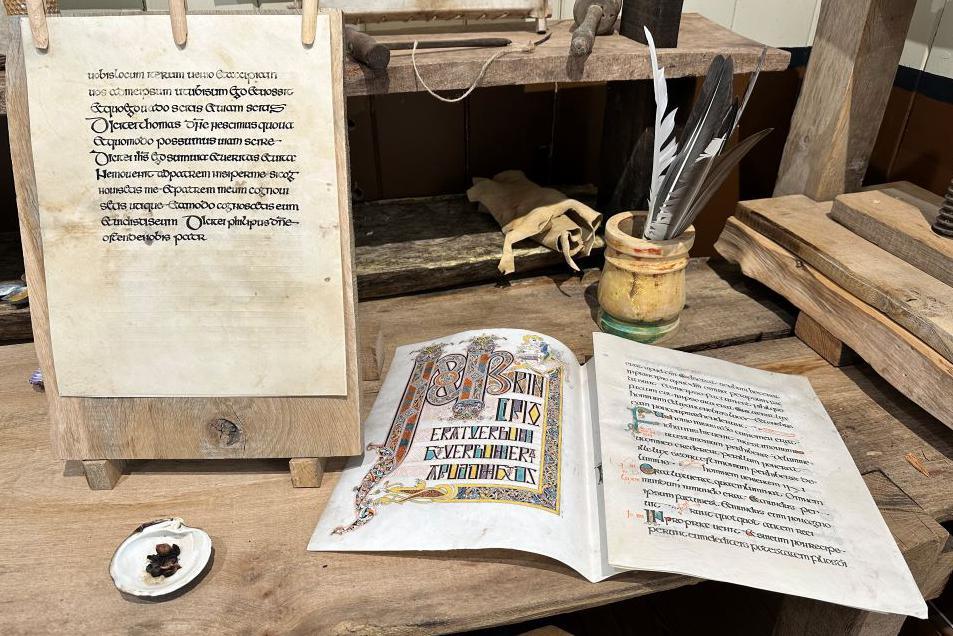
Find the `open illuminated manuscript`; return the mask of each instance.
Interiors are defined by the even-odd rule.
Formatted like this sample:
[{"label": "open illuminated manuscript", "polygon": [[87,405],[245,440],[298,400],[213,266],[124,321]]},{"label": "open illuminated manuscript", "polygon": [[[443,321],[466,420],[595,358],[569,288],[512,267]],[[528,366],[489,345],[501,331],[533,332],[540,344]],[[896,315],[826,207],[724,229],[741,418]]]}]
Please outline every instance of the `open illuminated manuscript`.
[{"label": "open illuminated manuscript", "polygon": [[[187,45],[176,47],[165,15],[49,17],[50,50],[24,46],[31,136],[42,239],[51,341],[59,392],[63,396],[342,396],[347,394],[346,371],[344,264],[350,242],[340,225],[348,217],[345,179],[338,174],[343,144],[336,144],[336,129],[344,124],[334,114],[334,65],[328,13],[318,16],[316,45],[301,45],[299,15],[190,15]],[[23,19],[24,42],[31,42],[29,24]]]},{"label": "open illuminated manuscript", "polygon": [[549,336],[525,331],[502,329],[466,332],[398,349],[364,429],[368,452],[346,467],[313,535],[308,549],[326,551],[432,550],[504,548],[534,552],[560,560],[594,582],[626,570],[666,571],[713,579],[877,611],[926,617],[926,606],[903,559],[837,431],[805,378],[755,370],[708,358],[635,343],[601,333],[594,334],[594,358],[581,368],[570,350]]}]

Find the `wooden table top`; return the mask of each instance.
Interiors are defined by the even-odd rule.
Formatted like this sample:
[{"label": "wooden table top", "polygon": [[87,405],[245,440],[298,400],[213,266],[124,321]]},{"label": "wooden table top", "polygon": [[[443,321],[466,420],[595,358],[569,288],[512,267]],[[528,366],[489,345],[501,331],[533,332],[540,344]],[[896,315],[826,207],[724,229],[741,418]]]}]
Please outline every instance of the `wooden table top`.
[{"label": "wooden table top", "polygon": [[[520,621],[584,608],[694,583],[688,576],[634,572],[594,585],[558,562],[530,554],[491,550],[444,553],[308,553],[305,545],[337,479],[341,461],[333,462],[321,489],[292,489],[286,463],[278,461],[135,462],[113,491],[89,491],[80,464],[60,462],[51,455],[44,395],[32,391],[26,380],[37,365],[31,344],[0,348],[0,552],[0,631],[4,633],[318,633],[322,634],[445,633]],[[937,522],[952,519],[953,435],[862,365],[836,369],[791,335],[792,316],[787,307],[725,265],[694,260],[688,272],[688,306],[673,346],[760,368],[807,375],[840,430],[886,518],[925,589],[934,589],[953,563],[940,540],[947,535]],[[596,271],[579,278],[533,277],[505,287],[486,286],[360,303],[361,365],[368,408],[395,346],[475,327],[525,327],[559,338],[583,358],[591,353]],[[114,548],[141,522],[176,515],[210,533],[216,550],[212,567],[199,583],[179,597],[157,603],[125,598],[114,588],[107,571]],[[930,475],[919,472],[903,456],[915,452]]]}]

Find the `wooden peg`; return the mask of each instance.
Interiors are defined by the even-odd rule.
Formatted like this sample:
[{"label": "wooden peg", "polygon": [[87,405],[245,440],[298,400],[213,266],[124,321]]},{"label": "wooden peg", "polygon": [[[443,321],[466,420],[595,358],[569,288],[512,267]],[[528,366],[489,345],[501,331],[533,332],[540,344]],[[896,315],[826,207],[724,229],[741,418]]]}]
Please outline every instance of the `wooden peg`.
[{"label": "wooden peg", "polygon": [[185,45],[187,41],[188,31],[186,11],[186,0],[169,0],[169,7],[172,30],[175,43],[180,47]]},{"label": "wooden peg", "polygon": [[326,458],[293,458],[289,460],[289,467],[291,475],[293,488],[315,488],[320,487],[322,482],[326,464]]},{"label": "wooden peg", "polygon": [[114,460],[102,459],[100,460],[83,460],[83,465],[85,474],[89,488],[93,490],[109,490],[113,489],[121,477],[125,469],[125,460]]},{"label": "wooden peg", "polygon": [[34,45],[38,49],[47,50],[49,45],[49,35],[46,16],[45,0],[26,0],[26,7]]},{"label": "wooden peg", "polygon": [[301,34],[302,44],[306,46],[312,46],[316,37],[317,20],[319,0],[303,0],[302,5],[302,13]]}]

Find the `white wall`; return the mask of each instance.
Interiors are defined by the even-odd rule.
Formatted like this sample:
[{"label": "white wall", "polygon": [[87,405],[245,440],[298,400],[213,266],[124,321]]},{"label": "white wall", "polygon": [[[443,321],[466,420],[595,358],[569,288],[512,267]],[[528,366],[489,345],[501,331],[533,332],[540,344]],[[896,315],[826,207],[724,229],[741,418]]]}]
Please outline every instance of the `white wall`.
[{"label": "white wall", "polygon": [[[822,0],[684,0],[684,10],[697,12],[747,37],[773,46],[794,47],[808,46],[812,43]],[[901,65],[953,78],[953,0],[918,0],[901,60]]]}]

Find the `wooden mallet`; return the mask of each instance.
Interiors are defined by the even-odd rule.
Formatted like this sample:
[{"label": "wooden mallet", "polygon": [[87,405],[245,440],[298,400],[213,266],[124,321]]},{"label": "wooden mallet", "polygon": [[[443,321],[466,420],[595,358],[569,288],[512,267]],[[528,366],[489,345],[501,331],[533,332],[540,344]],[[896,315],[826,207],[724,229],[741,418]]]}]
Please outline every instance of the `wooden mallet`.
[{"label": "wooden mallet", "polygon": [[576,0],[573,12],[575,22],[577,27],[572,36],[570,47],[570,54],[575,57],[586,57],[592,52],[595,36],[611,33],[621,9],[621,0]]}]

